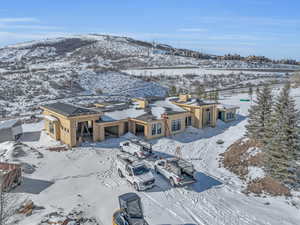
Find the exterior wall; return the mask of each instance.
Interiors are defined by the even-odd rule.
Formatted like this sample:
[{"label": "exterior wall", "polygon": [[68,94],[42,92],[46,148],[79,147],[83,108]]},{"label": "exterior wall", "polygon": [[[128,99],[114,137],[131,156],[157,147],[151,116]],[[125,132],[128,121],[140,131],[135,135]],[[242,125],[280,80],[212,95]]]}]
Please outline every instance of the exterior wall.
[{"label": "exterior wall", "polygon": [[[171,134],[171,135],[183,132],[186,128],[185,123],[185,118],[188,116],[190,116],[190,113],[182,113],[178,114],[170,115],[169,114],[167,124],[170,130]],[[180,119],[181,121],[181,129],[177,131],[172,131],[172,120],[177,120]]]},{"label": "exterior wall", "polygon": [[9,141],[13,141],[14,139],[14,137],[13,137],[11,128],[4,128],[6,129],[1,129],[0,132],[0,143],[3,142]]},{"label": "exterior wall", "polygon": [[[224,119],[223,117],[222,121],[227,122],[229,122],[237,119],[237,109],[229,109],[225,110],[218,110],[218,112],[220,111],[224,113]],[[234,118],[230,119],[227,118],[227,114],[229,113],[233,113],[234,114]]]},{"label": "exterior wall", "polygon": [[22,126],[21,124],[18,124],[12,127],[12,135],[14,136],[21,135],[23,133]]},{"label": "exterior wall", "polygon": [[[43,114],[55,117],[59,121],[55,122],[54,121],[55,126],[55,130],[54,134],[51,134],[49,130],[49,123],[50,121],[45,122],[45,129],[48,134],[53,138],[57,140],[59,140],[63,143],[68,145],[72,147],[76,146],[78,144],[76,138],[76,126],[78,122],[91,121],[92,121],[93,125],[93,130],[95,129],[95,121],[99,119],[100,115],[101,114],[97,115],[96,114],[92,115],[85,115],[73,117],[67,117],[52,111],[45,109],[43,109]],[[93,139],[95,142],[97,138],[97,137],[93,131]]]},{"label": "exterior wall", "polygon": [[203,128],[206,118],[206,116],[202,114],[205,112],[205,109],[210,108],[211,112],[211,121],[210,126],[215,127],[216,125],[218,115],[217,104],[208,105],[198,106],[190,105],[182,103],[172,102],[175,104],[187,110],[191,113],[192,119],[192,126],[198,128]]},{"label": "exterior wall", "polygon": [[[54,139],[56,140],[60,140],[60,132],[58,122],[52,122],[48,120],[45,120],[44,126],[45,130],[49,136],[50,136]],[[53,123],[54,127],[54,133],[53,135],[50,131],[50,123]]]},{"label": "exterior wall", "polygon": [[[146,137],[148,139],[158,138],[161,137],[165,136],[165,122],[162,120],[158,120],[156,121],[152,121],[147,124],[148,134]],[[161,124],[161,134],[158,134],[152,135],[152,124],[156,124],[159,123]]]}]

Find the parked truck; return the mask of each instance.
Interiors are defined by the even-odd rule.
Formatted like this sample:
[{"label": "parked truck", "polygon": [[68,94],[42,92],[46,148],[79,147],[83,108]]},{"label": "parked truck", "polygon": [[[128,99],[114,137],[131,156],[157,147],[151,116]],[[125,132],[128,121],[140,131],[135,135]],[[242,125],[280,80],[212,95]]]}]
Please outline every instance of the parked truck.
[{"label": "parked truck", "polygon": [[120,143],[120,149],[121,151],[129,153],[139,158],[143,158],[142,159],[149,157],[152,153],[152,145],[149,143],[145,142],[141,140],[136,139],[132,139]]},{"label": "parked truck", "polygon": [[140,191],[151,189],[155,184],[155,179],[150,169],[146,166],[144,162],[140,161],[138,158],[127,153],[123,153],[118,155],[117,156],[117,162],[116,160],[118,174],[122,178],[126,178],[127,181],[132,184],[135,189],[135,190]]},{"label": "parked truck", "polygon": [[169,159],[165,159],[157,160],[154,165],[154,169],[156,173],[160,174],[164,177],[169,180],[170,183],[172,187],[187,185],[196,182],[196,179],[194,178],[195,170],[193,164],[190,163],[185,160],[177,158],[167,158]]}]

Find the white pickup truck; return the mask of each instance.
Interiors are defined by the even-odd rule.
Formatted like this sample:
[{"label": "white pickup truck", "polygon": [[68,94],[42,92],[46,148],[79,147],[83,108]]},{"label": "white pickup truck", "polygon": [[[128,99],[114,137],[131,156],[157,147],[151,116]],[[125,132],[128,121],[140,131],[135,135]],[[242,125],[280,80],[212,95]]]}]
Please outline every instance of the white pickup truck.
[{"label": "white pickup truck", "polygon": [[129,155],[130,154],[125,153],[117,155],[117,169],[118,173],[121,178],[126,178],[127,181],[132,184],[134,188],[138,191],[141,191],[153,188],[155,184],[155,179],[152,173],[149,168],[147,168],[144,162],[140,161],[137,157]]},{"label": "white pickup truck", "polygon": [[196,182],[196,179],[194,178],[195,170],[192,164],[182,159],[175,158],[171,158],[169,159],[165,159],[157,160],[154,165],[154,170],[159,174],[160,174],[170,181],[170,183],[173,187],[186,185],[191,184]]},{"label": "white pickup truck", "polygon": [[148,143],[137,139],[131,139],[133,140],[128,140],[120,143],[120,149],[122,152],[126,152],[131,154],[137,157],[142,159],[146,158],[152,154],[152,148],[151,144]]}]

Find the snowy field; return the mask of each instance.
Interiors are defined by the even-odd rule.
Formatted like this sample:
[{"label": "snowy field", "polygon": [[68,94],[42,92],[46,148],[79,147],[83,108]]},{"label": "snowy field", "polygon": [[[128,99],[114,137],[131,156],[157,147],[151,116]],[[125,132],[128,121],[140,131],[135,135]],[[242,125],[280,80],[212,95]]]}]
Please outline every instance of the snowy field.
[{"label": "snowy field", "polygon": [[[198,67],[200,68],[185,68],[165,69],[134,69],[126,70],[122,71],[125,72],[131,75],[142,76],[159,76],[157,75],[174,76],[179,75],[192,74],[202,76],[211,74],[212,75],[221,75],[238,74],[242,72],[248,74],[269,75],[274,75],[274,72],[268,72],[260,71],[262,72],[252,71],[235,70],[223,69],[214,69],[202,68]],[[280,75],[285,73],[278,72],[279,76]]]},{"label": "snowy field", "polygon": [[[167,181],[156,174],[156,187],[148,191],[138,193],[142,200],[147,221],[151,225],[165,224],[202,225],[236,225],[240,224],[267,225],[293,225],[300,224],[300,193],[294,193],[294,197],[256,197],[252,195],[248,196],[241,192],[245,184],[235,175],[223,168],[219,168],[219,154],[223,152],[235,141],[242,137],[245,131],[246,117],[250,102],[240,102],[240,98],[248,98],[248,94],[241,94],[223,99],[220,101],[227,104],[235,104],[240,106],[238,120],[230,123],[218,122],[217,128],[210,128],[202,129],[188,128],[186,132],[172,137],[168,137],[152,140],[154,151],[161,152],[171,155],[175,154],[176,146],[180,146],[183,157],[194,164],[197,171],[197,183],[185,188],[171,188]],[[22,138],[23,143],[33,148],[26,150],[24,154],[12,151],[12,143],[4,143],[0,144],[1,159],[17,160],[28,165],[32,170],[24,175],[24,183],[10,194],[19,200],[30,199],[37,205],[46,207],[45,209],[34,211],[32,215],[27,217],[17,216],[13,219],[20,219],[19,225],[36,225],[48,214],[54,212],[63,212],[68,213],[73,209],[82,210],[86,215],[97,218],[99,224],[107,225],[111,224],[112,214],[118,207],[118,195],[128,192],[134,192],[133,188],[125,181],[118,177],[115,167],[115,161],[119,142],[124,140],[126,136],[116,139],[110,139],[101,143],[89,144],[64,152],[52,152],[45,149],[60,144],[50,139],[42,130],[43,122],[35,124],[24,125],[25,134]],[[293,90],[293,96],[300,95],[300,89]],[[215,144],[220,138],[225,142],[221,145]],[[300,100],[298,96],[296,104],[300,105]]]}]

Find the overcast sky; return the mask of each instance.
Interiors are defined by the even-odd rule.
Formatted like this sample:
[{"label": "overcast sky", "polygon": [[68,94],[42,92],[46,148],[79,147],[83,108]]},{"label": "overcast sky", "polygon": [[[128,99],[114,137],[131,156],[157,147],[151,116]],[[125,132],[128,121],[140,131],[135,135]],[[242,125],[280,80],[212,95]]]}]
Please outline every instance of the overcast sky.
[{"label": "overcast sky", "polygon": [[265,55],[272,58],[294,58],[300,60],[300,0],[287,0],[283,1],[275,0],[105,0],[2,0],[0,10],[0,46],[27,41],[79,34],[99,33],[126,36],[144,40],[160,42],[170,44],[176,47],[195,49],[214,54],[237,53],[244,55]]}]

